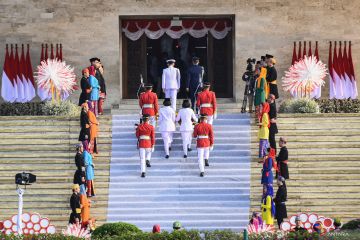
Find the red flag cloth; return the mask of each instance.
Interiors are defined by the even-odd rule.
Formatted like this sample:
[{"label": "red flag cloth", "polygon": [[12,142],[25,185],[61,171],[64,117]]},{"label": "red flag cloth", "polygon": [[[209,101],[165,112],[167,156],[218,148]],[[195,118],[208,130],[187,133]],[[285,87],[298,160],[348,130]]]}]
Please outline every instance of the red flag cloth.
[{"label": "red flag cloth", "polygon": [[14,86],[9,75],[9,59],[8,44],[6,44],[6,50],[4,64],[2,77],[1,86],[1,95],[3,99],[7,102],[13,102],[14,100]]},{"label": "red flag cloth", "polygon": [[329,71],[329,98],[332,99],[336,98],[336,84],[333,73],[334,69],[333,71],[332,54],[332,42],[330,42],[329,47],[328,67]]},{"label": "red flag cloth", "polygon": [[315,52],[314,54],[317,59],[319,60],[318,46],[318,41],[316,41]]},{"label": "red flag cloth", "polygon": [[355,74],[354,67],[352,59],[351,44],[351,40],[349,43],[349,51],[348,49],[349,53],[348,55],[349,61],[349,65],[352,78],[352,80],[355,80]]},{"label": "red flag cloth", "polygon": [[18,53],[18,47],[16,43],[15,46],[15,52],[14,71],[15,69],[14,75],[16,78],[18,89],[18,98],[15,100],[18,102],[26,102],[26,97],[25,88],[23,82],[20,66],[19,54]]},{"label": "red flag cloth", "polygon": [[33,98],[34,97],[32,93],[33,92],[32,89],[33,87],[28,75],[27,67],[26,62],[24,50],[24,44],[22,44],[21,47],[20,67],[20,74],[22,78],[24,89],[24,95],[25,93],[24,100],[26,102],[31,101]]},{"label": "red flag cloth", "polygon": [[333,76],[333,70],[332,55],[332,42],[330,42],[329,48],[329,52],[328,63],[329,75],[331,76],[332,80],[333,81],[334,81]]},{"label": "red flag cloth", "polygon": [[298,62],[301,58],[302,59],[301,55],[302,57],[302,53],[301,48],[302,50],[301,45],[301,40],[299,43],[298,55],[297,58],[298,56],[297,60]]},{"label": "red flag cloth", "polygon": [[51,44],[51,48],[50,59],[54,59],[54,53],[53,44]]},{"label": "red flag cloth", "polygon": [[294,42],[293,51],[293,53],[291,65],[294,65],[297,60],[296,49],[296,42]]},{"label": "red flag cloth", "polygon": [[349,55],[348,53],[349,68],[351,75],[350,79],[351,81],[352,91],[351,98],[353,99],[357,99],[358,95],[357,85],[355,75],[354,67],[352,59],[351,46],[351,40],[349,43]]},{"label": "red flag cloth", "polygon": [[15,60],[14,54],[13,51],[13,44],[11,44],[11,51],[9,57],[9,61],[8,65],[9,69],[9,74],[11,78],[12,83],[13,83],[15,87],[16,85],[16,76],[14,68]]},{"label": "red flag cloth", "polygon": [[[309,41],[309,46],[308,55],[309,57],[312,56],[312,52],[311,41]],[[318,60],[319,60],[319,59],[318,58]]]},{"label": "red flag cloth", "polygon": [[47,61],[48,59],[48,44],[45,44],[45,51],[44,60]]},{"label": "red flag cloth", "polygon": [[33,73],[31,61],[30,54],[30,48],[28,43],[27,45],[26,62],[27,72],[28,78],[32,84],[34,87],[35,85]]},{"label": "red flag cloth", "polygon": [[45,56],[44,55],[44,44],[41,44],[41,53],[40,62],[44,61]]},{"label": "red flag cloth", "polygon": [[342,49],[342,43],[340,40],[339,45],[339,52],[337,58],[338,56],[337,60],[338,58],[338,68],[339,72],[338,72],[342,79],[344,76],[343,62]]},{"label": "red flag cloth", "polygon": [[304,41],[304,45],[303,54],[302,53],[303,59],[305,57],[307,53],[306,52],[306,41]]},{"label": "red flag cloth", "polygon": [[63,57],[62,48],[62,44],[60,44],[59,58],[61,62],[62,60],[63,62]]},{"label": "red flag cloth", "polygon": [[58,59],[59,59],[59,51],[58,47],[59,47],[57,43],[56,46],[56,53],[55,58]]}]

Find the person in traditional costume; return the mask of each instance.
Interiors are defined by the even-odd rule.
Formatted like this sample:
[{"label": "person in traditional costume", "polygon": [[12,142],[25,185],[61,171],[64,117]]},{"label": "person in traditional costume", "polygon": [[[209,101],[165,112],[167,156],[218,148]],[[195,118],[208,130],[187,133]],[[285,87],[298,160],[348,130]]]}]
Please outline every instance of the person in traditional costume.
[{"label": "person in traditional costume", "polygon": [[159,114],[158,125],[158,129],[162,136],[163,142],[164,142],[165,158],[169,158],[169,152],[171,149],[171,145],[173,141],[173,133],[175,132],[176,128],[175,124],[176,116],[175,110],[171,107],[171,102],[170,98],[166,98],[163,103],[164,106],[160,109]]},{"label": "person in traditional costume", "polygon": [[91,197],[95,196],[94,181],[94,168],[93,159],[92,155],[88,152],[88,146],[86,145],[84,145],[84,149],[83,153],[85,166],[85,176],[86,184],[87,196],[89,197]]},{"label": "person in traditional costume", "polygon": [[73,193],[70,198],[70,206],[72,211],[70,215],[69,222],[71,224],[75,224],[77,221],[80,222],[81,218],[80,212],[81,214],[81,208],[79,192],[80,192],[80,187],[78,184],[74,184],[72,188]]},{"label": "person in traditional costume", "polygon": [[272,185],[264,185],[263,192],[262,202],[261,206],[262,214],[262,218],[265,224],[269,225],[273,225],[274,223],[274,217],[276,213],[274,202],[272,198],[273,196],[273,189]]},{"label": "person in traditional costume", "polygon": [[86,68],[82,70],[82,76],[80,84],[82,92],[81,93],[79,99],[79,103],[78,105],[80,106],[88,100],[90,100],[91,86],[89,82],[89,77],[90,75],[89,70],[90,69]]},{"label": "person in traditional costume", "polygon": [[200,114],[206,114],[207,116],[207,123],[211,125],[213,124],[213,120],[216,119],[217,115],[216,110],[217,112],[217,108],[216,97],[215,92],[211,91],[210,90],[210,83],[208,82],[204,82],[203,85],[203,91],[198,94],[196,103],[197,107],[200,111]]},{"label": "person in traditional costume", "polygon": [[276,169],[276,163],[274,162],[275,158],[275,150],[271,148],[269,151],[268,155],[266,156],[263,163],[262,172],[261,184],[266,185],[273,184],[273,175],[272,168]]},{"label": "person in traditional costume", "polygon": [[261,105],[266,101],[266,87],[267,89],[266,80],[266,71],[267,71],[265,67],[261,67],[260,73],[259,76],[256,81],[255,98],[254,102],[256,113],[256,117],[258,118],[258,122],[261,115],[260,112]]},{"label": "person in traditional costume", "polygon": [[145,113],[142,117],[142,123],[137,126],[135,134],[138,140],[138,147],[139,149],[140,161],[141,177],[145,178],[146,171],[146,167],[151,167],[151,155],[155,145],[155,127],[149,124],[150,115],[146,114]]},{"label": "person in traditional costume", "polygon": [[77,150],[75,157],[75,164],[78,170],[86,171],[85,170],[85,166],[83,154],[83,145],[84,144],[80,143],[76,145],[76,152]]},{"label": "person in traditional costume", "polygon": [[189,67],[187,71],[187,75],[186,90],[191,101],[191,106],[195,112],[195,106],[196,108],[195,102],[197,93],[199,92],[202,84],[204,73],[204,67],[199,65],[200,59],[197,57],[195,55],[192,59],[192,66]]},{"label": "person in traditional costume", "polygon": [[274,65],[276,64],[276,61],[272,55],[266,54],[267,72],[266,77],[267,85],[268,83],[269,94],[273,94],[277,100],[279,97],[279,95],[277,85],[277,81],[276,83],[277,77],[277,71]]},{"label": "person in traditional costume", "polygon": [[253,225],[256,230],[257,230],[263,225],[263,221],[259,213],[255,212],[253,212],[252,216],[249,222],[249,224]]},{"label": "person in traditional costume", "polygon": [[279,177],[277,180],[277,184],[278,188],[274,201],[276,208],[276,212],[275,217],[277,220],[277,222],[280,229],[281,222],[282,223],[284,218],[287,218],[287,210],[286,206],[287,196],[287,190],[285,182],[285,180],[283,177]]},{"label": "person in traditional costume", "polygon": [[180,109],[177,116],[176,115],[176,120],[180,125],[180,129],[183,145],[184,158],[187,158],[188,151],[191,151],[192,134],[193,134],[194,123],[198,121],[197,117],[195,115],[194,111],[189,107],[191,106],[189,100],[185,99],[187,100],[183,100],[182,109]]},{"label": "person in traditional costume", "polygon": [[106,98],[106,87],[105,80],[103,76],[104,72],[104,68],[102,64],[100,59],[96,57],[92,58],[90,60],[91,65],[95,67],[95,77],[98,81],[100,87],[98,105],[97,103],[98,109],[98,114],[101,115],[103,114],[103,105]]},{"label": "person in traditional costume", "polygon": [[268,102],[270,106],[269,115],[270,122],[269,133],[269,143],[271,148],[275,149],[275,153],[277,148],[275,136],[278,132],[277,123],[276,124],[277,116],[277,112],[275,100],[275,96],[272,94],[270,94],[268,98]]},{"label": "person in traditional costume", "polygon": [[260,123],[258,124],[259,128],[258,134],[259,144],[259,158],[261,159],[266,156],[266,151],[269,145],[268,141],[269,137],[269,131],[270,121],[269,117],[270,105],[266,102],[265,101],[262,105],[262,113],[260,119]]},{"label": "person in traditional costume", "polygon": [[96,72],[95,71],[95,67],[93,66],[88,67],[90,75],[89,78],[89,83],[91,87],[90,98],[90,100],[92,103],[90,110],[90,111],[94,112],[95,116],[98,116],[98,105],[100,90],[100,86],[98,81],[95,76]]},{"label": "person in traditional costume", "polygon": [[91,200],[90,201],[87,197],[87,194],[85,190],[86,189],[80,189],[80,195],[79,193],[80,198],[81,210],[81,214],[82,226],[84,227],[87,225],[90,218],[90,214]]},{"label": "person in traditional costume", "polygon": [[[95,115],[92,111],[87,111],[89,121],[90,125],[90,129],[89,144],[89,151],[92,155],[94,153],[98,154],[97,141],[98,133],[98,129],[99,123]],[[88,103],[90,109],[93,103],[93,102],[89,101]]]},{"label": "person in traditional costume", "polygon": [[277,157],[276,156],[277,165],[279,170],[277,175],[278,175],[284,178],[285,179],[289,179],[288,162],[288,151],[286,145],[287,141],[284,137],[280,137],[279,143],[280,149],[280,151]]},{"label": "person in traditional costume", "polygon": [[88,105],[88,101],[86,101],[86,102],[82,104],[82,107],[80,117],[80,126],[81,128],[78,140],[82,142],[84,144],[85,141],[88,142],[90,138],[90,123],[88,115],[89,108]]},{"label": "person in traditional costume", "polygon": [[145,92],[140,93],[139,101],[139,105],[141,109],[142,115],[147,114],[149,115],[149,122],[152,126],[156,127],[156,117],[158,114],[159,109],[158,102],[158,98],[156,94],[157,93],[152,92],[153,86],[154,85],[147,83],[149,84],[145,84]]},{"label": "person in traditional costume", "polygon": [[76,169],[74,176],[73,181],[74,184],[78,184],[80,188],[80,191],[85,191],[85,186],[86,182],[85,177],[85,164],[83,154],[83,148],[82,144],[78,144],[76,147],[77,151],[75,158],[75,163],[77,167],[77,171]]},{"label": "person in traditional costume", "polygon": [[207,121],[207,115],[203,113],[200,117],[200,122],[196,125],[195,126],[193,134],[193,137],[197,139],[197,140],[198,162],[200,171],[200,177],[204,177],[204,169],[205,171],[204,165],[209,167],[209,160],[210,150],[213,149],[214,143],[214,134],[213,130],[212,125],[208,124]]}]

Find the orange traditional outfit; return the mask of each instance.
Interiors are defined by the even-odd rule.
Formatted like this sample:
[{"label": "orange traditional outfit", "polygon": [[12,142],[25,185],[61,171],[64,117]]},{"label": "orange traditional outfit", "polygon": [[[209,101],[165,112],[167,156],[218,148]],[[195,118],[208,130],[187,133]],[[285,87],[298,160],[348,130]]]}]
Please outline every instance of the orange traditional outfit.
[{"label": "orange traditional outfit", "polygon": [[86,195],[86,193],[80,195],[80,202],[82,207],[81,208],[81,216],[82,222],[84,225],[87,224],[87,223],[90,218],[90,209],[91,205],[89,200]]},{"label": "orange traditional outfit", "polygon": [[98,154],[97,145],[98,127],[99,123],[95,115],[92,111],[87,111],[90,124],[90,147],[89,151],[91,154],[94,153]]}]

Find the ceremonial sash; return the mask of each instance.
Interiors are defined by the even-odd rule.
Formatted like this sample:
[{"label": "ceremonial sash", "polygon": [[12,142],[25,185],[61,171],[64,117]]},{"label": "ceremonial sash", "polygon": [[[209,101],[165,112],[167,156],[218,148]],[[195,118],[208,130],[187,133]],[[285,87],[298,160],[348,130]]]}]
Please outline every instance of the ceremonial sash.
[{"label": "ceremonial sash", "polygon": [[144,135],[142,135],[138,138],[141,140],[151,140],[150,136]]},{"label": "ceremonial sash", "polygon": [[203,105],[202,103],[200,107],[202,108],[206,108],[204,107],[210,108],[214,106],[210,103],[204,103]]},{"label": "ceremonial sash", "polygon": [[142,108],[153,108],[153,104],[144,104]]},{"label": "ceremonial sash", "polygon": [[79,214],[81,213],[81,208],[76,208],[76,213]]}]

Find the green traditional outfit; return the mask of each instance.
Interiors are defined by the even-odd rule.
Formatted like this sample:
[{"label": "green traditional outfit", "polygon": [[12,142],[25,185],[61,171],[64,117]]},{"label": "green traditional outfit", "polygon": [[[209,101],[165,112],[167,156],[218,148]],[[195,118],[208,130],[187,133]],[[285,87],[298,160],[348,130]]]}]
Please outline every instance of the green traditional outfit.
[{"label": "green traditional outfit", "polygon": [[257,80],[255,95],[255,100],[254,102],[255,106],[259,106],[266,101],[266,68],[261,68],[261,71],[259,76]]}]

